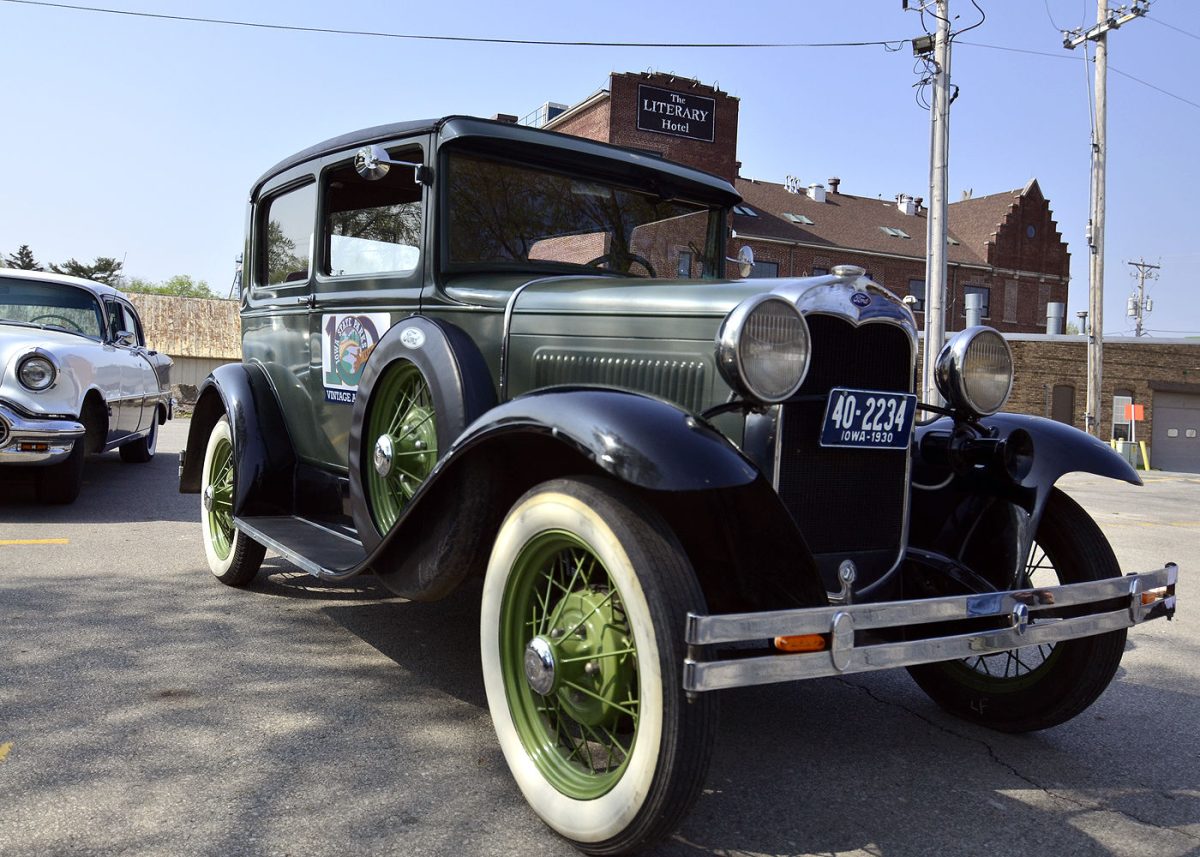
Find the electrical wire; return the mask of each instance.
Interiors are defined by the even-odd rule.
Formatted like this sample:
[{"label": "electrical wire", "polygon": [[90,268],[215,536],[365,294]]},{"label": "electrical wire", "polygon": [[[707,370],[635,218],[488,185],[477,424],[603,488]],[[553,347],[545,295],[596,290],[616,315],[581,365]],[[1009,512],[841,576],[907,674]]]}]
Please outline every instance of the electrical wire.
[{"label": "electrical wire", "polygon": [[1155,17],[1149,16],[1142,16],[1147,20],[1152,21],[1160,25],[1194,39],[1200,40],[1200,35],[1182,29],[1167,23]]},{"label": "electrical wire", "polygon": [[11,4],[178,22],[207,24],[279,31],[398,39],[405,40],[533,46],[722,49],[737,49],[820,48],[881,46],[893,51],[901,49],[909,40],[905,39],[862,41],[796,43],[689,43],[590,41],[527,39],[415,34],[276,24],[240,20],[154,13],[102,7],[58,3],[45,0],[0,0]]}]

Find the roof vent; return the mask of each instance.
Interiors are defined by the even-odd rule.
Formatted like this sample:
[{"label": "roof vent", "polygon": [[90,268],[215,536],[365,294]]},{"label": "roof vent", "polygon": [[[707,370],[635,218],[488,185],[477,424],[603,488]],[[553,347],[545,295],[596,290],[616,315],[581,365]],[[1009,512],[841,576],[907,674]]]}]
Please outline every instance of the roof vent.
[{"label": "roof vent", "polygon": [[784,188],[788,193],[799,194],[805,192],[801,181],[798,177],[791,175],[787,175],[785,178]]},{"label": "roof vent", "polygon": [[827,181],[830,193],[835,195],[839,193],[840,179],[839,177],[830,177]]},{"label": "roof vent", "polygon": [[823,203],[825,202],[826,193],[824,185],[820,184],[810,184],[807,190],[809,198],[816,202]]}]

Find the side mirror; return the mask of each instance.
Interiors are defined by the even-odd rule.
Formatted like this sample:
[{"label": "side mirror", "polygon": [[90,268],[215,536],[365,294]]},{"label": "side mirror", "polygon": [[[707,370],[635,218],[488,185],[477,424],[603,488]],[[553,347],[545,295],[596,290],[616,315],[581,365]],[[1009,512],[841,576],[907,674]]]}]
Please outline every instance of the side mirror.
[{"label": "side mirror", "polygon": [[742,278],[748,278],[754,267],[754,254],[752,248],[748,245],[744,245],[738,250],[737,261],[739,268],[739,273]]},{"label": "side mirror", "polygon": [[413,162],[392,160],[385,149],[377,144],[361,148],[356,154],[354,161],[355,170],[362,178],[372,182],[386,177],[392,166],[412,167],[414,171],[414,181],[418,184],[430,184],[432,179],[432,171],[422,164]]},{"label": "side mirror", "polygon": [[119,330],[116,334],[116,344],[125,347],[134,347],[136,344],[136,337],[134,333],[126,330]]}]

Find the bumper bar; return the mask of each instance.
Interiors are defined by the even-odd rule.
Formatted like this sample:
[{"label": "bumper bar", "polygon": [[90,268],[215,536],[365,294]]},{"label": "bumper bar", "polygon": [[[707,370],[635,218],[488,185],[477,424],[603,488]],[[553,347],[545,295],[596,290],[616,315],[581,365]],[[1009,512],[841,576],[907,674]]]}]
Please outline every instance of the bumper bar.
[{"label": "bumper bar", "polygon": [[52,464],[68,458],[76,440],[85,435],[85,427],[79,422],[67,419],[57,419],[27,418],[8,407],[0,404],[0,464],[33,465]]},{"label": "bumper bar", "polygon": [[[686,635],[689,651],[684,666],[684,690],[694,692],[846,674],[962,658],[1110,632],[1164,616],[1170,619],[1175,613],[1178,567],[1171,562],[1159,570],[1096,581],[1054,587],[904,601],[711,616],[688,613]],[[703,660],[703,646],[765,641],[778,636],[823,634],[827,647],[822,651],[800,654],[774,654],[723,660]],[[983,618],[1006,619],[1006,627],[896,642],[872,642],[856,639],[856,632],[909,629],[919,633],[919,625]],[[1065,619],[1052,614],[1068,606],[1073,614]]]}]

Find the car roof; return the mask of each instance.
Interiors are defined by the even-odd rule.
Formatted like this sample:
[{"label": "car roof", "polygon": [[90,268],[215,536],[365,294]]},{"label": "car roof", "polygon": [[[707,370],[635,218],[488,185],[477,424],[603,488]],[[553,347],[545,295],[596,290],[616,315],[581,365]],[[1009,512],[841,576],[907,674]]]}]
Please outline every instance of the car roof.
[{"label": "car roof", "polygon": [[632,149],[572,135],[506,122],[467,116],[448,116],[437,119],[429,119],[374,126],[334,137],[309,147],[284,159],[268,170],[255,182],[251,195],[252,201],[265,183],[273,177],[307,161],[344,151],[348,149],[419,133],[442,132],[444,142],[468,137],[490,139],[518,144],[539,145],[573,152],[582,156],[601,157],[625,162],[641,169],[649,169],[704,187],[722,197],[731,205],[742,200],[733,185],[721,177]]},{"label": "car roof", "polygon": [[0,271],[0,278],[10,278],[68,285],[85,289],[91,292],[97,297],[113,296],[126,297],[123,293],[113,287],[83,278],[52,272],[20,269],[3,267]]}]

